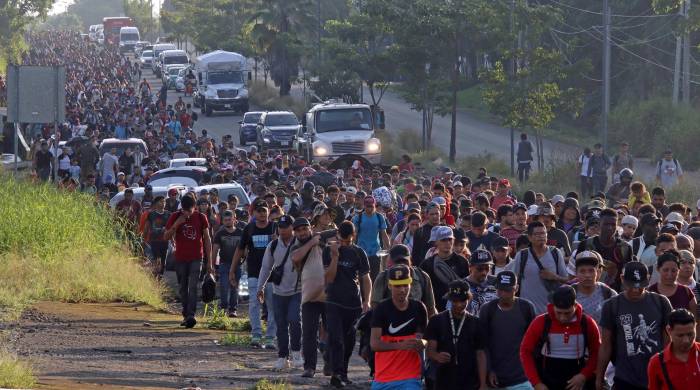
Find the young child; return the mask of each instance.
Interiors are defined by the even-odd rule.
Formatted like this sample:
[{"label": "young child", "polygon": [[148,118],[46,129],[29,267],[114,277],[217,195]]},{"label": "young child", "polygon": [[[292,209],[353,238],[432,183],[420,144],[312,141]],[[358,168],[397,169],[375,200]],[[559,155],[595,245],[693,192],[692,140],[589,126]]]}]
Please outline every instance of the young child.
[{"label": "young child", "polygon": [[621,225],[621,236],[620,238],[630,243],[633,238],[634,238],[634,234],[638,226],[638,219],[631,215],[627,215],[622,218]]},{"label": "young child", "polygon": [[644,204],[651,204],[651,198],[649,193],[646,189],[645,185],[640,182],[636,181],[630,184],[630,194],[628,198],[628,208],[633,209],[636,202],[640,201]]}]

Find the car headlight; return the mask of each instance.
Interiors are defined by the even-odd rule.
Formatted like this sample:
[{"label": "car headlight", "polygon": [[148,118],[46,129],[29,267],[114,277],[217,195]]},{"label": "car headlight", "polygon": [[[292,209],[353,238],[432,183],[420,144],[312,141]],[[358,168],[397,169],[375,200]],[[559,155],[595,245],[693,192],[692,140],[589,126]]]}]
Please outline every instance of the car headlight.
[{"label": "car headlight", "polygon": [[239,90],[238,95],[241,98],[247,98],[248,96],[248,90],[244,88],[243,88]]},{"label": "car headlight", "polygon": [[369,140],[367,144],[367,148],[368,152],[372,153],[376,153],[380,151],[381,147],[381,143],[379,139],[375,138],[373,138]]},{"label": "car headlight", "polygon": [[217,96],[216,91],[211,89],[208,89],[206,92],[206,97],[209,98],[216,98]]},{"label": "car headlight", "polygon": [[325,156],[329,154],[330,152],[330,146],[323,142],[314,142],[313,149],[314,155],[317,156]]}]

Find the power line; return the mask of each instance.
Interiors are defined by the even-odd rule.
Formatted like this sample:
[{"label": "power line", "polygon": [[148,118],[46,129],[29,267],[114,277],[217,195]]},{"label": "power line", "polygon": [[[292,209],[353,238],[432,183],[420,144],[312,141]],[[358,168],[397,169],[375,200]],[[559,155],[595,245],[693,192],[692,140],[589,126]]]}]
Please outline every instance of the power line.
[{"label": "power line", "polygon": [[[640,15],[634,15],[614,14],[610,14],[611,17],[624,18],[629,18],[633,19],[638,18],[658,18],[678,16],[678,13],[673,13],[669,14],[662,14]],[[580,8],[555,0],[548,0],[552,3],[554,3],[570,9],[585,13],[602,16],[603,13],[595,11]]]}]

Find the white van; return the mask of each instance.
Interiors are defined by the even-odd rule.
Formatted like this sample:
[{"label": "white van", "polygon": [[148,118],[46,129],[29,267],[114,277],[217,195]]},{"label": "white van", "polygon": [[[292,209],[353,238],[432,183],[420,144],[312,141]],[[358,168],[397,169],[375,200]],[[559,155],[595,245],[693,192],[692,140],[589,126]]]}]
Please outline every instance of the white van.
[{"label": "white van", "polygon": [[129,51],[133,52],[135,47],[136,43],[140,41],[140,36],[139,31],[137,27],[121,27],[119,35],[119,49],[121,53],[127,52]]},{"label": "white van", "polygon": [[158,60],[159,64],[159,67],[156,73],[162,78],[164,74],[167,75],[167,67],[171,65],[180,65],[184,66],[189,64],[189,58],[184,50],[167,50],[160,53]]},{"label": "white van", "polygon": [[153,46],[153,60],[151,64],[152,71],[160,78],[160,65],[159,63],[160,55],[163,51],[170,50],[175,50],[178,48],[174,44],[168,43],[158,43]]}]

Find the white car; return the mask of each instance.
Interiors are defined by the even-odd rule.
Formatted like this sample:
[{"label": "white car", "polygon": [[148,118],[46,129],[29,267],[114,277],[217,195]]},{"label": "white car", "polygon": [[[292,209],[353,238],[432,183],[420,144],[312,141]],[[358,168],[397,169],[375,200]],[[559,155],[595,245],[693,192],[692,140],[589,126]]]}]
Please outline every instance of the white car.
[{"label": "white car", "polygon": [[214,189],[218,192],[219,200],[224,202],[228,200],[228,196],[232,194],[236,196],[239,200],[239,208],[247,207],[250,203],[250,199],[247,194],[244,188],[237,182],[229,183],[216,184],[210,185],[198,186],[194,188],[195,194],[199,194],[201,190],[206,189],[210,193]]},{"label": "white car", "polygon": [[150,67],[153,59],[153,51],[151,50],[144,50],[141,54],[139,59],[142,68],[147,66]]},{"label": "white car", "polygon": [[182,166],[180,167],[163,169],[155,172],[149,181],[149,184],[156,186],[161,186],[182,185],[188,187],[195,187],[201,184],[201,183],[208,168],[196,166]]},{"label": "white car", "polygon": [[[15,158],[15,154],[9,153],[2,153],[2,165],[4,170],[9,171],[14,170]],[[31,168],[31,162],[22,160],[18,155],[17,160],[18,169],[20,170],[24,169]]]},{"label": "white car", "polygon": [[205,166],[207,162],[205,158],[191,158],[175,158],[170,160],[169,165],[170,168],[174,168],[186,166],[201,166],[201,167]]},{"label": "white car", "polygon": [[[167,198],[168,191],[172,188],[176,188],[180,194],[180,196],[184,195],[187,191],[187,187],[183,186],[153,186],[153,196],[163,196]],[[109,202],[109,205],[113,210],[120,201],[124,199],[124,191],[121,191],[114,196]],[[135,187],[131,188],[134,194],[134,199],[140,201],[141,201],[144,195],[145,187]]]}]

